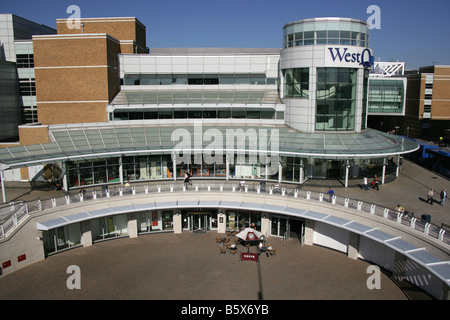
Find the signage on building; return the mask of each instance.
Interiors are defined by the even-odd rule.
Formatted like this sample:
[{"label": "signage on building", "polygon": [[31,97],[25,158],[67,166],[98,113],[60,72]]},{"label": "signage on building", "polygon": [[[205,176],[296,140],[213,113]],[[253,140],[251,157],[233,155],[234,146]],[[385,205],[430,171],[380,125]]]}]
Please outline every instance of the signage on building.
[{"label": "signage on building", "polygon": [[374,58],[371,49],[352,46],[334,46],[330,47],[326,46],[325,49],[325,67],[342,67],[365,68],[371,68],[374,63]]}]

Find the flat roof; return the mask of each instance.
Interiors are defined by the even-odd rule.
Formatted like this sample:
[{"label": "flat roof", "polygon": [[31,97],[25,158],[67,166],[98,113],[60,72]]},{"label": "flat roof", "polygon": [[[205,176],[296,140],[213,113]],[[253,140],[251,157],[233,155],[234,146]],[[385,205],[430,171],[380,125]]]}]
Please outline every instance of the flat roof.
[{"label": "flat roof", "polygon": [[203,137],[206,131],[211,129],[223,139],[222,144],[226,149],[228,139],[242,139],[233,145],[235,149],[228,151],[252,152],[261,152],[258,148],[260,142],[252,146],[245,135],[254,133],[258,138],[262,132],[267,134],[266,149],[269,154],[273,151],[280,156],[303,157],[310,157],[339,160],[358,158],[377,158],[412,152],[418,149],[418,144],[412,140],[371,129],[366,129],[359,133],[351,132],[329,132],[311,133],[299,132],[285,125],[253,125],[236,123],[232,124],[213,125],[190,120],[192,121],[177,121],[162,122],[157,124],[144,121],[120,121],[105,123],[99,123],[68,125],[55,125],[49,126],[50,143],[0,148],[0,170],[66,161],[76,161],[111,158],[122,156],[135,156],[153,154],[171,154],[180,141],[172,141],[172,134],[178,128],[190,134],[193,152],[200,152],[211,147],[211,140],[201,138],[201,150],[197,150],[200,146],[194,139],[201,129]]},{"label": "flat roof", "polygon": [[150,55],[187,55],[204,56],[227,55],[254,55],[263,54],[280,55],[280,48],[222,48],[213,47],[209,48],[151,48],[151,52]]}]

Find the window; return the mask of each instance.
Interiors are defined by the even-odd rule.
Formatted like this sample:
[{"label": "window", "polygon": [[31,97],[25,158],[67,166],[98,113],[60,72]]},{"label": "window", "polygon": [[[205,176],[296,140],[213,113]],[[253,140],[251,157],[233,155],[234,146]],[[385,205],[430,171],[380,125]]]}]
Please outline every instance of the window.
[{"label": "window", "polygon": [[308,98],[309,94],[309,68],[297,68],[293,69],[288,69],[284,70],[285,84],[285,92],[283,96],[293,98]]},{"label": "window", "polygon": [[389,113],[400,113],[403,111],[404,99],[404,84],[402,80],[384,79],[369,79],[368,98],[368,106],[369,112],[374,112],[378,113],[382,112]]},{"label": "window", "polygon": [[278,78],[267,78],[265,74],[238,73],[234,74],[125,74],[124,79],[120,79],[120,84],[123,85],[200,85],[205,85],[250,84],[254,85],[277,84]]},{"label": "window", "polygon": [[356,77],[357,69],[341,68],[317,68],[317,75],[316,111],[316,131],[350,131],[354,130],[355,103],[356,97]]},{"label": "window", "polygon": [[36,94],[36,90],[35,83],[34,79],[31,79],[31,81],[27,80],[20,80],[19,85],[19,90],[20,96],[35,96]]},{"label": "window", "polygon": [[16,62],[17,68],[34,68],[34,58],[33,54],[19,54],[17,55],[16,56]]},{"label": "window", "polygon": [[[296,25],[287,27],[283,31],[283,44],[284,48],[307,45],[351,45],[364,47],[369,45],[369,36],[367,32],[361,32],[361,30],[367,29],[359,23],[347,23],[331,22],[325,23],[321,22],[309,23],[303,23],[301,22]],[[302,30],[304,32],[298,32]]]}]

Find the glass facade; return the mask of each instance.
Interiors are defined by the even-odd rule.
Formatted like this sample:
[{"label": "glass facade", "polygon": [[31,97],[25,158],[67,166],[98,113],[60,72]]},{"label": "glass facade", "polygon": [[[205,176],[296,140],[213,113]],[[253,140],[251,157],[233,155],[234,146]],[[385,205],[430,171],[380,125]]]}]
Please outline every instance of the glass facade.
[{"label": "glass facade", "polygon": [[174,74],[170,73],[166,74],[155,74],[139,73],[133,74],[125,74],[124,79],[121,79],[121,85],[130,85],[134,86],[145,85],[217,85],[251,84],[249,85],[276,85],[278,82],[278,78],[272,78],[268,77],[264,74],[243,73],[221,74]]},{"label": "glass facade", "polygon": [[309,68],[295,68],[283,70],[285,82],[285,87],[284,96],[292,98],[309,98]]},{"label": "glass facade", "polygon": [[298,46],[317,45],[348,45],[365,47],[369,47],[369,29],[364,21],[347,20],[343,19],[329,20],[323,20],[319,19],[313,20],[308,19],[290,24],[284,27],[283,32],[283,47],[286,48]]},{"label": "glass facade", "polygon": [[138,218],[138,233],[141,234],[154,232],[169,231],[173,231],[173,210],[156,210],[154,211],[147,211],[139,213]]},{"label": "glass facade", "polygon": [[405,87],[404,86],[404,81],[400,79],[391,79],[370,79],[369,84],[368,111],[372,113],[403,113]]},{"label": "glass facade", "polygon": [[238,231],[248,227],[251,227],[257,231],[261,231],[261,212],[245,211],[240,210],[238,211],[233,211],[231,210],[226,212],[226,231]]},{"label": "glass facade", "polygon": [[316,120],[315,127],[316,131],[353,131],[355,128],[355,114],[356,92],[356,79],[357,69],[349,68],[317,68],[317,83],[316,106]]},{"label": "glass facade", "polygon": [[201,109],[191,108],[183,108],[159,110],[132,110],[116,109],[110,115],[110,121],[135,120],[176,119],[273,119],[284,120],[284,112],[278,112],[273,109],[265,108],[249,108],[245,109],[233,107],[234,108],[219,107],[221,108],[208,109],[208,106]]},{"label": "glass facade", "polygon": [[[222,162],[207,163],[203,161],[199,164],[195,163],[195,155],[191,155],[191,163],[176,163],[176,176],[178,180],[182,180],[186,171],[195,179],[207,179],[254,180],[255,184],[249,184],[249,188],[256,190],[256,186],[262,181],[270,181],[292,183],[303,183],[306,178],[324,179],[345,177],[345,160],[331,160],[316,158],[281,156],[279,160],[279,170],[272,174],[268,166],[261,163],[259,158],[251,159],[246,153],[241,160],[239,154],[227,164],[225,154]],[[67,172],[69,189],[92,185],[103,185],[109,183],[120,183],[119,159],[109,159],[102,161],[89,161],[67,164],[69,168]],[[123,183],[129,182],[150,181],[154,179],[160,179],[173,180],[173,163],[170,155],[150,156],[122,157],[122,175]],[[365,175],[373,176],[375,174],[381,176],[383,164],[383,158],[376,159],[354,159],[350,160],[351,169],[349,173],[349,178],[356,178]],[[167,226],[163,228],[159,226],[160,230],[166,230]],[[394,172],[392,167],[387,173]],[[334,143],[331,139],[328,143]]]},{"label": "glass facade", "polygon": [[[88,161],[67,163],[68,187],[78,187],[90,185],[96,185],[108,183],[116,183],[121,182],[119,158],[100,161]],[[172,173],[173,167],[172,160],[170,155],[162,155],[150,156],[122,157],[122,181],[132,181],[156,179],[172,178]]]}]

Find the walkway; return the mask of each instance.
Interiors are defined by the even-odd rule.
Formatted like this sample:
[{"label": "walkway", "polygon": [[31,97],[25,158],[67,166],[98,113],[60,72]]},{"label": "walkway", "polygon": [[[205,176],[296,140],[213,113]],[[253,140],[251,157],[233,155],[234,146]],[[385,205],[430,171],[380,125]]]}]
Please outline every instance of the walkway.
[{"label": "walkway", "polygon": [[[349,180],[349,187],[345,188],[342,181],[334,180],[310,180],[298,187],[304,190],[308,190],[326,193],[330,185],[334,190],[336,195],[375,204],[378,206],[394,209],[399,203],[409,212],[414,212],[415,216],[420,218],[422,214],[429,214],[431,217],[431,222],[439,226],[443,223],[450,224],[450,199],[448,199],[445,208],[438,203],[439,199],[439,192],[445,187],[450,192],[450,180],[444,177],[417,165],[405,159],[401,168],[398,178],[381,186],[379,191],[372,189],[368,191],[360,190],[361,180]],[[12,182],[6,182],[6,192],[8,201],[17,201],[19,200],[30,201],[38,199],[47,199],[63,197],[64,191],[56,191],[53,187],[40,184],[35,184],[30,187],[30,183]],[[435,190],[434,204],[432,205],[425,203],[427,192],[431,187]],[[220,180],[215,180],[214,183],[230,183],[238,184],[239,180],[228,181]],[[288,192],[292,192],[296,185],[292,184],[287,184]],[[69,191],[73,194],[79,194],[77,189]],[[155,185],[155,182],[143,182],[143,184]],[[173,183],[173,181],[159,182],[164,184]],[[102,188],[98,186],[94,188],[100,192]],[[181,185],[182,180],[175,182]],[[199,180],[204,183],[209,180]],[[92,188],[85,187],[88,191]],[[269,186],[273,183],[266,183]],[[113,185],[110,189],[114,189]]]}]

